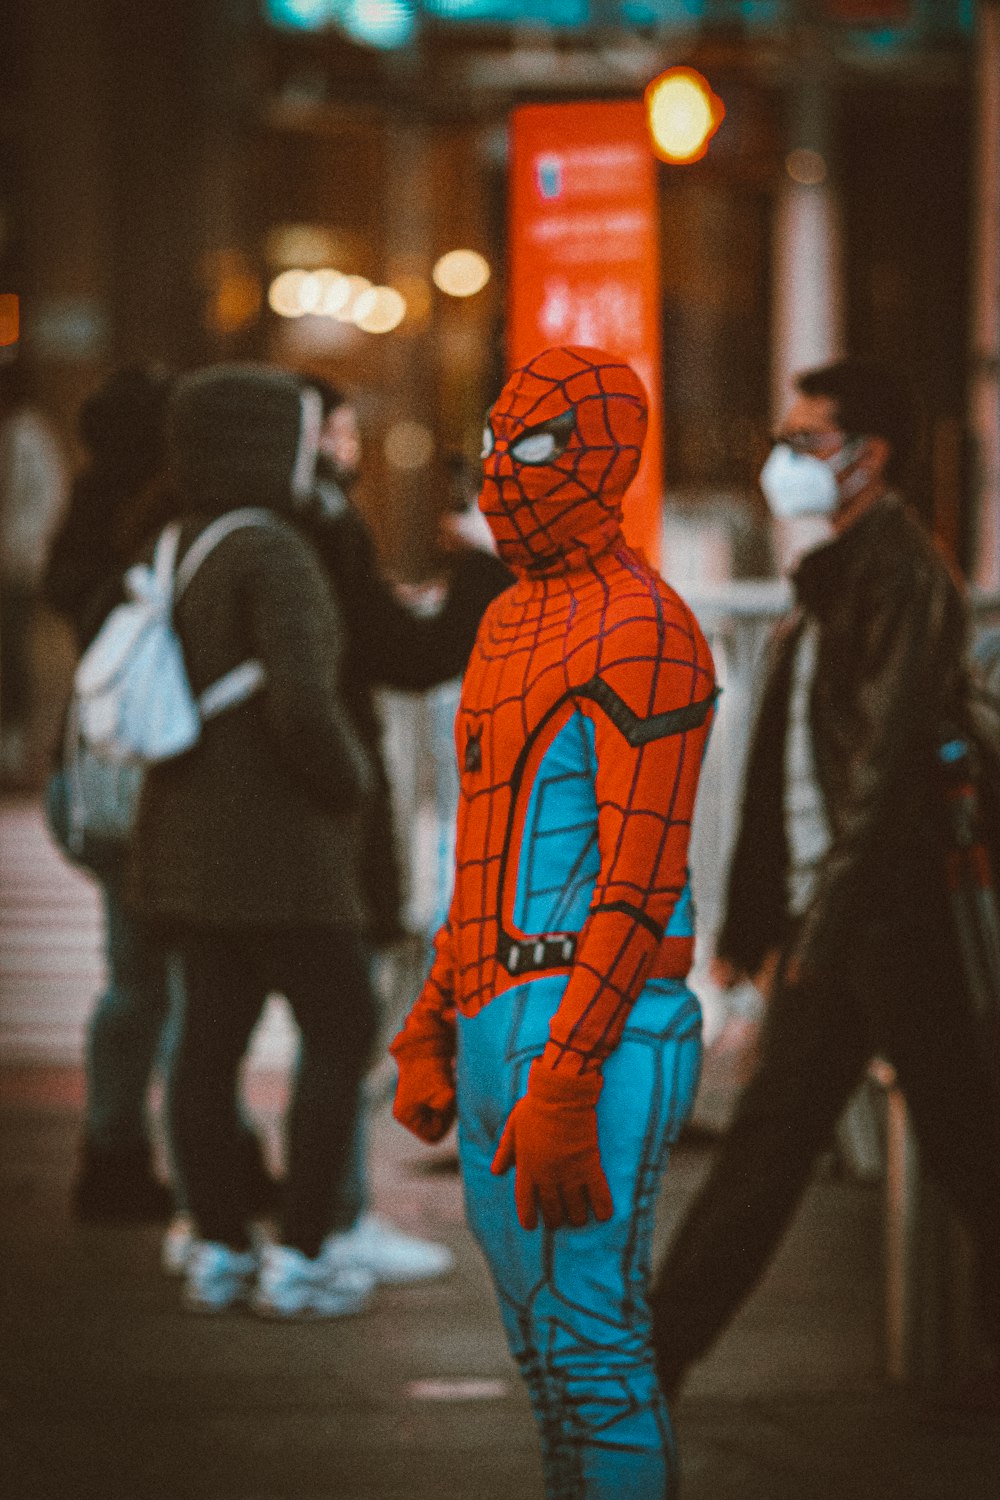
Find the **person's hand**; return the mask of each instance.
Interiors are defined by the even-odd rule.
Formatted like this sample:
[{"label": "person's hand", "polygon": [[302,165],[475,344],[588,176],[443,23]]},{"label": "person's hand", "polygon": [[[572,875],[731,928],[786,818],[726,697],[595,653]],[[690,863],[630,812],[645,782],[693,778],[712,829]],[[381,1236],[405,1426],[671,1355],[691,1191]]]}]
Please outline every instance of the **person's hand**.
[{"label": "person's hand", "polygon": [[445,511],[438,520],[437,539],[438,545],[442,552],[451,555],[472,551],[483,551],[496,554],[496,544],[486,518],[482,514],[477,505],[473,504],[460,511]]},{"label": "person's hand", "polygon": [[[752,976],[751,981],[765,1003],[770,1000],[781,958],[782,950],[776,947],[768,951],[759,967]],[[792,977],[789,966],[785,978],[791,983],[797,982]]]},{"label": "person's hand", "polygon": [[390,1049],[396,1059],[399,1073],[392,1113],[397,1121],[427,1144],[434,1144],[441,1140],[453,1124],[456,1113],[456,1094],[454,1080],[454,1065],[451,1058],[442,1055],[439,1048],[429,1041],[415,1041],[403,1042],[399,1037]]},{"label": "person's hand", "polygon": [[761,1036],[761,1018],[737,1014],[728,1017],[721,1030],[714,1038],[706,1052],[705,1061],[705,1075],[707,1079],[717,1077],[725,1080],[728,1087],[743,1087],[756,1072],[760,1056]]},{"label": "person's hand", "polygon": [[731,960],[722,957],[714,956],[711,961],[709,967],[709,974],[712,981],[716,986],[725,991],[729,991],[737,987],[746,980],[747,976],[744,970]]},{"label": "person's hand", "polygon": [[545,1226],[551,1230],[567,1224],[578,1228],[586,1224],[591,1211],[600,1222],[611,1218],[613,1211],[611,1195],[600,1158],[596,1111],[603,1080],[599,1073],[558,1076],[536,1059],[529,1072],[528,1090],[509,1115],[491,1168],[499,1176],[515,1167],[515,1199],[520,1225],[529,1231],[537,1227],[539,1207]]}]

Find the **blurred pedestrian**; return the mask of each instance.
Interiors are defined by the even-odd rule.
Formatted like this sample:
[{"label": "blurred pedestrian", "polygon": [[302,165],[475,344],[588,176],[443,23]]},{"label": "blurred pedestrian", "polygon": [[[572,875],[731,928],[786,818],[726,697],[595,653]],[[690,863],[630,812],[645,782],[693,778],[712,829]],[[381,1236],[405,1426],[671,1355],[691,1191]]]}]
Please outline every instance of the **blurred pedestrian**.
[{"label": "blurred pedestrian", "polygon": [[[323,416],[315,485],[298,515],[326,569],[345,630],[340,692],[374,769],[375,791],[365,813],[361,874],[370,917],[366,935],[370,948],[380,949],[404,937],[402,884],[394,830],[390,784],[382,747],[383,729],[375,696],[378,687],[419,692],[457,677],[464,671],[480,620],[489,602],[512,582],[512,575],[491,551],[476,545],[460,545],[448,530],[451,567],[448,592],[439,612],[423,616],[401,600],[380,565],[368,526],[352,498],[363,464],[360,431],[355,405],[343,392],[319,377],[305,376],[302,383],[320,394]],[[384,1217],[369,1210],[364,1109],[359,1111],[354,1149],[336,1201],[327,1253],[345,1264],[361,1264],[383,1282],[398,1284],[442,1274],[454,1261],[449,1248],[406,1234]]]},{"label": "blurred pedestrian", "polygon": [[[179,600],[175,620],[195,694],[244,661],[260,663],[264,685],[246,701],[208,721],[195,749],[147,774],[130,856],[130,896],[145,919],[161,925],[179,957],[184,997],[181,1026],[169,1084],[170,1139],[198,1236],[186,1264],[186,1300],[194,1309],[217,1310],[252,1296],[256,1309],[272,1316],[334,1316],[358,1310],[371,1295],[374,1277],[324,1260],[322,1250],[350,1146],[360,1083],[375,1033],[376,1015],[362,940],[365,916],[358,869],[362,816],[372,781],[371,766],[342,703],[338,677],[344,635],[327,581],[314,552],[291,523],[292,507],[313,482],[320,423],[319,402],[289,376],[262,366],[220,366],[181,379],[173,395],[168,422],[169,468],[182,524],[180,559],[214,519],[253,506],[261,515],[217,544]],[[257,1252],[251,1240],[252,1207],[242,1172],[238,1121],[233,1106],[238,1069],[269,992],[284,993],[299,1029],[301,1054],[287,1121],[287,1170],[279,1242]]]},{"label": "blurred pedestrian", "polygon": [[716,695],[711,655],[684,602],[626,544],[620,530],[623,497],[638,468],[647,424],[647,395],[631,367],[596,349],[546,349],[512,374],[488,416],[480,505],[518,582],[489,607],[463,685],[456,735],[461,783],[454,896],[427,981],[391,1048],[400,1067],[395,1116],[422,1140],[439,1141],[456,1118],[468,1217],[490,1267],[512,1352],[527,1384],[541,1440],[547,1496],[585,1500],[676,1495],[675,1453],[669,1415],[657,1384],[646,1295],[653,1213],[669,1150],[693,1103],[700,1053],[700,1009],[686,982],[695,944],[686,858],[693,804]]},{"label": "blurred pedestrian", "polygon": [[1000,1333],[1000,1099],[996,1058],[988,1055],[965,989],[947,893],[945,795],[937,753],[944,725],[962,721],[967,612],[959,587],[900,493],[914,444],[914,406],[895,372],[852,359],[803,374],[760,481],[772,513],[786,523],[806,516],[823,528],[792,574],[797,603],[773,635],[747,766],[744,798],[715,965],[716,978],[727,986],[756,975],[769,993],[756,1072],[743,1093],[706,1183],[684,1217],[653,1290],[658,1368],[669,1395],[720,1333],[767,1266],[840,1115],[873,1055],[890,1060],[909,1105],[927,1169],[946,1188],[982,1251],[984,1310],[993,1339]]},{"label": "blurred pedestrian", "polygon": [[[87,1222],[165,1221],[184,1199],[177,1175],[169,1188],[156,1177],[148,1106],[151,1083],[168,1072],[181,993],[162,935],[126,903],[124,893],[127,841],[88,835],[81,850],[69,848],[67,769],[60,758],[45,797],[50,825],[62,848],[99,882],[103,907],[106,984],[88,1024],[85,1060],[86,1097],[79,1169],[72,1186],[72,1207]],[[124,598],[124,574],[128,564],[161,528],[172,506],[165,480],[167,406],[173,381],[159,366],[137,364],[116,369],[83,403],[77,425],[88,458],[73,483],[67,508],[54,538],[41,587],[45,603],[68,622],[81,653],[89,645],[113,607]],[[275,1205],[277,1187],[267,1171],[260,1142],[240,1112],[244,1170],[255,1207],[262,1215]]]},{"label": "blurred pedestrian", "polygon": [[448,590],[441,610],[424,616],[401,600],[381,567],[370,531],[353,498],[363,459],[357,411],[347,395],[320,377],[306,376],[303,383],[319,392],[324,409],[315,487],[301,513],[303,526],[326,567],[346,631],[341,691],[376,768],[377,790],[369,811],[364,861],[365,888],[372,914],[370,936],[373,947],[385,946],[403,936],[401,883],[393,829],[390,790],[382,752],[382,729],[374,694],[378,687],[419,692],[462,675],[482,616],[489,602],[513,581],[511,573],[493,553],[482,546],[460,545],[452,527],[447,528],[451,565]]},{"label": "blurred pedestrian", "polygon": [[[124,903],[125,844],[93,841],[82,852],[100,887],[103,907],[106,984],[89,1021],[85,1059],[86,1094],[80,1166],[71,1191],[74,1212],[85,1221],[166,1220],[173,1207],[173,1193],[155,1176],[147,1100],[170,1007],[167,952],[156,933]],[[164,464],[165,412],[171,384],[165,370],[137,364],[114,371],[82,405],[78,426],[88,459],[72,485],[67,509],[55,536],[42,583],[44,601],[69,624],[82,653],[121,596],[124,568],[156,522],[156,505]],[[49,795],[50,820],[64,847],[68,838],[63,770],[58,768]]]},{"label": "blurred pedestrian", "polygon": [[49,542],[66,497],[65,462],[52,428],[31,396],[23,364],[16,360],[0,367],[0,780],[19,786],[32,781],[32,719],[34,707],[33,635],[40,582]]}]

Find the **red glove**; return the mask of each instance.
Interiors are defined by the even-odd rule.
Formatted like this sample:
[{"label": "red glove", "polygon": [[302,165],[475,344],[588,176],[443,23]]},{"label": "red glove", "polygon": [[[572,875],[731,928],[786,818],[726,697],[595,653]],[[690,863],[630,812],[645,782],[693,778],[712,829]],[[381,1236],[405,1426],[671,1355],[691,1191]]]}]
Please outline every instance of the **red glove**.
[{"label": "red glove", "polygon": [[599,1154],[596,1106],[604,1080],[598,1072],[581,1075],[556,1075],[537,1058],[530,1067],[527,1092],[510,1113],[492,1165],[493,1174],[501,1175],[515,1165],[515,1198],[519,1221],[526,1230],[536,1228],[539,1204],[546,1227],[553,1230],[565,1224],[580,1227],[586,1224],[591,1208],[599,1222],[611,1218],[614,1206]]},{"label": "red glove", "polygon": [[439,1041],[408,1038],[404,1032],[397,1037],[389,1049],[398,1062],[399,1074],[393,1108],[394,1117],[417,1137],[429,1144],[440,1142],[451,1126],[456,1116],[456,1095],[454,1079],[454,1065],[451,1056],[442,1054]]}]

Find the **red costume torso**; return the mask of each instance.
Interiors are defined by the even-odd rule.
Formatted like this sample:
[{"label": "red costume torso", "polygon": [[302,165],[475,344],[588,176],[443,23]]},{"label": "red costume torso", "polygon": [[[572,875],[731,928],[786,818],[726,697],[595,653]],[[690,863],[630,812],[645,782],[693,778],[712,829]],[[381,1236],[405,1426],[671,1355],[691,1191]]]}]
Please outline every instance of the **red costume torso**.
[{"label": "red costume torso", "polygon": [[[490,417],[481,501],[503,556],[521,575],[515,586],[493,602],[482,623],[463,688],[455,735],[461,781],[455,890],[447,926],[439,936],[435,964],[410,1023],[449,1024],[453,1005],[472,1016],[499,994],[541,973],[568,973],[567,987],[553,1022],[545,1060],[555,1071],[584,1072],[598,1066],[616,1044],[631,1006],[647,978],[684,976],[690,966],[693,943],[686,864],[693,801],[715,693],[712,660],[698,625],[680,598],[625,543],[620,531],[621,496],[637,467],[646,417],[643,389],[631,369],[584,350],[552,350],[534,360],[510,382]],[[534,861],[546,859],[547,841],[558,850],[555,879],[571,884],[576,867],[583,869],[584,910],[560,927],[532,928]],[[545,780],[545,807],[536,800],[539,778]]]}]

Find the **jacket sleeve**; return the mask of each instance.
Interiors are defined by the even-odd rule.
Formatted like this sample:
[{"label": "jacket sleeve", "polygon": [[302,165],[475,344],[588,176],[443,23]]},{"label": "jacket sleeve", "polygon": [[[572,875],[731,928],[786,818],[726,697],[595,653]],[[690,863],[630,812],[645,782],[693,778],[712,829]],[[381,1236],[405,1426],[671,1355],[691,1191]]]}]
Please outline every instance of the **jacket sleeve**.
[{"label": "jacket sleeve", "polygon": [[[714,672],[708,648],[696,624],[688,617],[683,645],[656,637],[656,626],[644,624],[630,642],[633,659],[654,663],[652,692],[632,695],[631,714],[581,698],[579,706],[594,725],[595,771],[600,866],[586,922],[580,935],[566,990],[551,1023],[542,1063],[555,1073],[582,1074],[596,1070],[617,1046],[632,1006],[663,943],[665,930],[688,883],[687,856],[696,791],[713,711],[710,705],[694,726],[680,729],[674,714],[714,699]],[[682,936],[665,940],[685,946],[677,968],[687,972],[693,938]]]},{"label": "jacket sleeve", "polygon": [[785,835],[783,803],[783,757],[787,723],[787,704],[798,619],[794,616],[781,622],[767,642],[744,772],[737,833],[729,863],[722,923],[715,941],[715,954],[750,975],[756,972],[769,950],[784,943],[788,932],[787,889],[788,850]]},{"label": "jacket sleeve", "polygon": [[829,966],[831,954],[848,954],[874,883],[892,877],[892,853],[908,796],[915,784],[925,784],[946,673],[942,649],[950,590],[925,567],[916,577],[911,570],[885,581],[882,596],[867,613],[857,648],[864,655],[854,676],[857,683],[845,737],[851,747],[831,846],[822,863],[814,895],[797,935],[792,960],[803,971]]},{"label": "jacket sleeve", "polygon": [[274,529],[256,538],[257,563],[246,595],[254,653],[262,662],[267,677],[261,700],[268,731],[282,760],[329,812],[347,812],[368,798],[373,788],[372,767],[341,700],[338,685],[338,671],[342,645],[342,626],[321,565],[306,543],[289,529]]},{"label": "jacket sleeve", "polygon": [[399,598],[382,569],[364,518],[350,507],[332,519],[307,523],[307,534],[319,552],[340,605],[351,642],[351,653],[369,683],[405,691],[422,691],[459,676],[464,672],[482,615],[493,598],[513,583],[513,577],[498,558],[484,552],[464,552],[455,561],[445,603],[438,613],[428,616],[419,614]]},{"label": "jacket sleeve", "polygon": [[378,620],[378,629],[367,628],[362,645],[371,680],[379,685],[405,691],[420,692],[460,676],[466,668],[482,615],[493,598],[512,583],[512,577],[501,562],[487,553],[463,555],[455,565],[445,603],[438,613],[423,617],[399,599],[373,557],[369,575],[369,620]]}]

